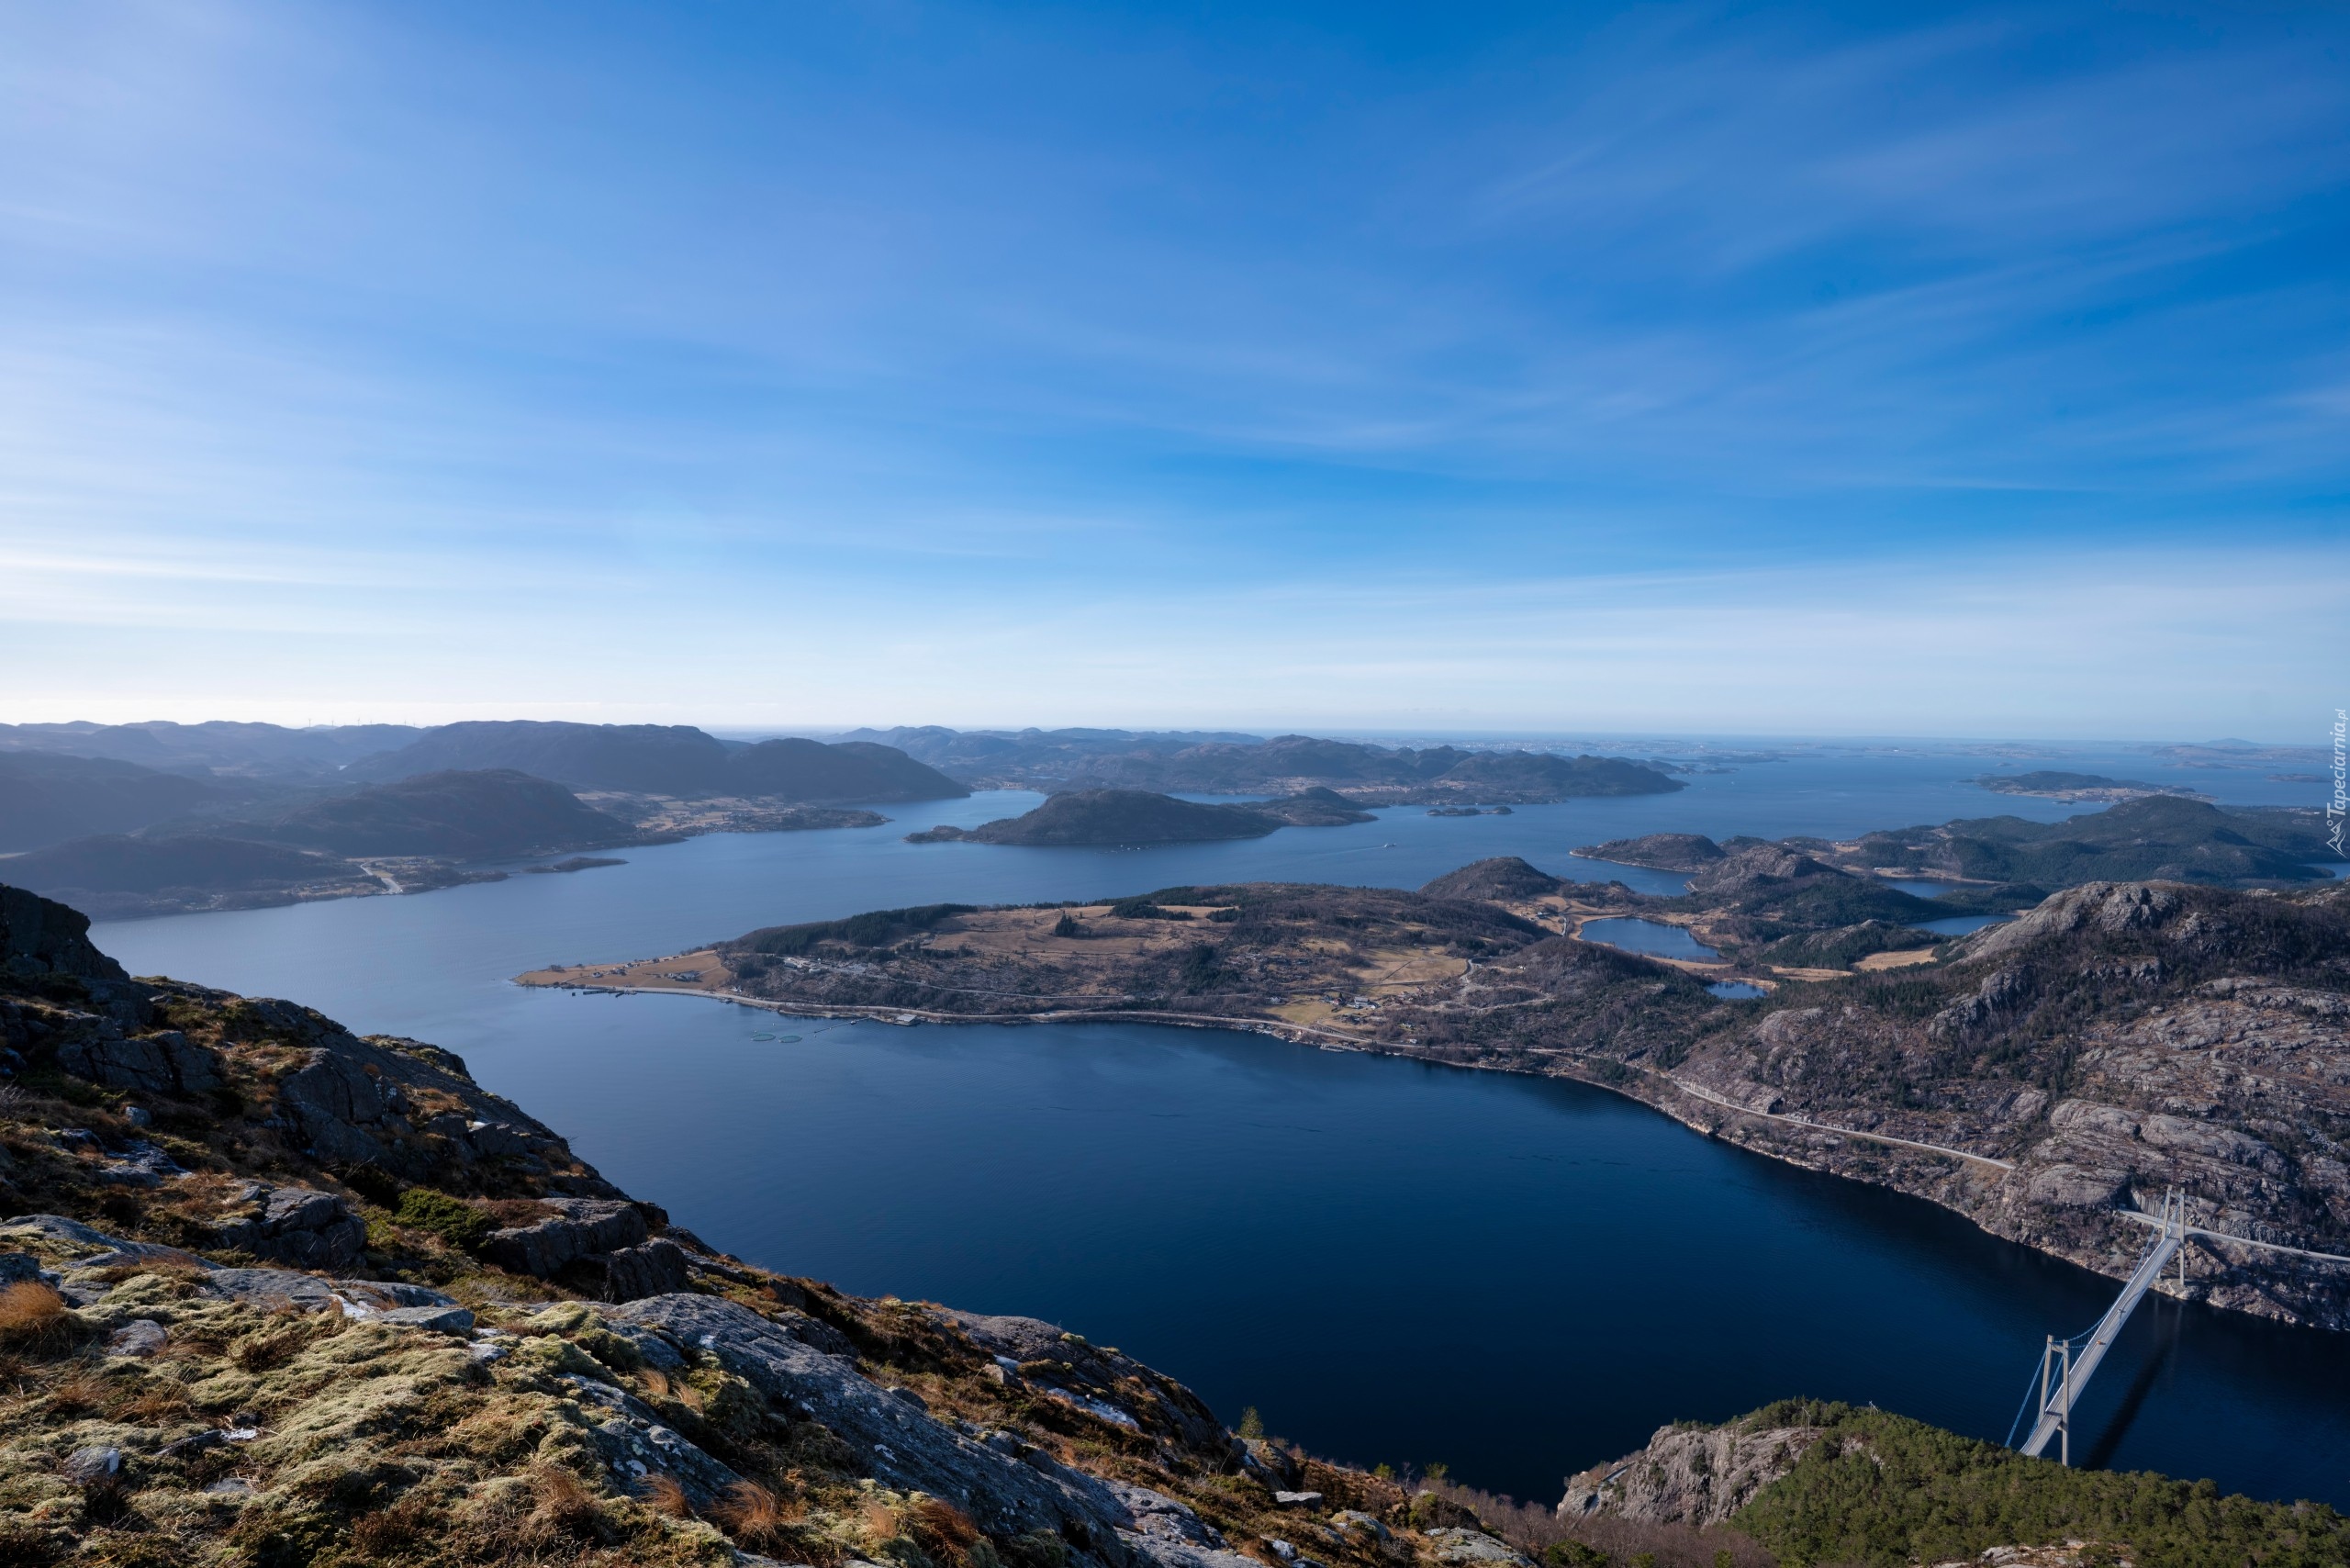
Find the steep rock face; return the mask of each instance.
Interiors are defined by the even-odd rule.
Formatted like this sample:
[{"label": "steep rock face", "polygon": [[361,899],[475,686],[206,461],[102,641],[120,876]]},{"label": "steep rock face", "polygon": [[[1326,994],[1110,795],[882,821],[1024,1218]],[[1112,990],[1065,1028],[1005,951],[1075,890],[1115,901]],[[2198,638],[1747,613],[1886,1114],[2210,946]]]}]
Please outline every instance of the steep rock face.
[{"label": "steep rock face", "polygon": [[643,1205],[613,1199],[548,1198],[537,1205],[544,1214],[530,1224],[493,1230],[479,1248],[484,1258],[511,1271],[565,1282],[600,1301],[621,1302],[682,1290],[688,1278],[687,1253],[673,1242],[652,1238]]},{"label": "steep rock face", "polygon": [[18,887],[0,886],[0,963],[8,973],[23,978],[56,975],[99,982],[122,982],[129,979],[119,964],[97,950],[88,940],[89,917]]},{"label": "steep rock face", "polygon": [[1773,1482],[1788,1473],[1823,1432],[1813,1427],[1767,1427],[1753,1430],[1733,1425],[1717,1428],[1663,1427],[1641,1450],[1612,1464],[1598,1466],[1570,1478],[1557,1511],[1563,1519],[1603,1514],[1643,1522],[1706,1527],[1724,1524]]},{"label": "steep rock face", "polygon": [[[1932,976],[1820,992],[1822,1004],[1778,1007],[1740,1031],[1703,1041],[1674,1072],[1737,1105],[1811,1118],[1812,1126],[1745,1123],[1681,1105],[1675,1114],[1800,1162],[1864,1174],[1950,1204],[1993,1230],[2110,1272],[2126,1271],[2146,1233],[2113,1211],[2151,1208],[2169,1187],[2188,1193],[2194,1226],[2332,1255],[2350,1252],[2350,897],[2338,890],[2281,895],[2162,884],[2091,883],[2053,895],[2025,917],[1969,937]],[[2196,1237],[2187,1249],[2188,1294],[2223,1306],[2350,1328],[2350,1266]],[[1980,1153],[2012,1164],[2012,1171],[1839,1137],[1831,1128],[1886,1134]],[[1930,988],[1913,1004],[1897,987]]]},{"label": "steep rock face", "polygon": [[480,1249],[487,1259],[510,1271],[553,1279],[564,1267],[582,1256],[635,1246],[646,1240],[650,1231],[643,1215],[631,1203],[610,1199],[554,1199],[541,1205],[554,1212],[528,1226],[494,1230]]},{"label": "steep rock face", "polygon": [[275,1118],[304,1151],[330,1164],[377,1167],[411,1181],[451,1180],[451,1168],[487,1163],[544,1180],[560,1193],[612,1198],[616,1191],[572,1156],[564,1139],[504,1100],[476,1085],[455,1055],[422,1043],[388,1036],[362,1039],[313,1010],[273,999],[229,999],[230,1037],[302,1050],[301,1064],[276,1080]]},{"label": "steep rock face", "polygon": [[2013,923],[1987,929],[1971,942],[1969,956],[1979,960],[2020,951],[2045,938],[2084,933],[2110,937],[2157,930],[2183,909],[2182,890],[2147,883],[2092,882],[2057,893]]}]

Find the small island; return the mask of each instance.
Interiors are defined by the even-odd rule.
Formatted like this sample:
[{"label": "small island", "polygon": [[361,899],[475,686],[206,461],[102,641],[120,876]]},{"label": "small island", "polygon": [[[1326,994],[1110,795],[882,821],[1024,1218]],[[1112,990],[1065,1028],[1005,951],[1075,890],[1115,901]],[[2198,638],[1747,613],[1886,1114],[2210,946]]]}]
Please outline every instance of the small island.
[{"label": "small island", "polygon": [[2111,778],[2104,775],[2058,770],[2039,770],[2011,775],[1985,775],[1967,780],[1990,792],[2052,799],[2068,802],[2092,802],[2113,803],[2156,795],[2171,795],[2199,800],[2205,798],[2187,787]]},{"label": "small island", "polygon": [[1203,803],[1140,790],[1103,789],[1066,791],[1019,817],[995,820],[972,829],[941,826],[906,835],[907,843],[969,842],[1031,846],[1121,847],[1247,839],[1265,836],[1285,826],[1333,826],[1373,821],[1373,816],[1333,790],[1316,788],[1282,799],[1241,804]]}]

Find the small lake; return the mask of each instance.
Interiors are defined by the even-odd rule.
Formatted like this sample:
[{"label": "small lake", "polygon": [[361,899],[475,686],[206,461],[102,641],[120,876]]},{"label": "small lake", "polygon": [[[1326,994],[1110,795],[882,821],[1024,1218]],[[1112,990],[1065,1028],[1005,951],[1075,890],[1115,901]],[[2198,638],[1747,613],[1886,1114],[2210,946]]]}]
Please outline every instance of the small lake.
[{"label": "small lake", "polygon": [[1964,935],[1994,924],[2003,924],[2015,917],[2002,914],[1973,914],[1953,916],[1919,923],[1917,928],[1950,937]]},{"label": "small lake", "polygon": [[[608,1175],[729,1251],[850,1288],[1046,1317],[1138,1355],[1198,1389],[1228,1421],[1256,1404],[1276,1432],[1348,1460],[1450,1463],[1464,1480],[1549,1502],[1572,1470],[1629,1451],[1671,1418],[1725,1417],[1789,1394],[1865,1400],[1988,1439],[2004,1435],[2043,1336],[2095,1320],[2116,1287],[1916,1201],[1784,1166],[1703,1138],[1644,1107],[1585,1086],[1292,1047],[1254,1035],[1121,1026],[899,1028],[797,1020],[685,997],[577,997],[510,986],[509,976],[544,964],[680,952],[756,926],[914,903],[1091,898],[1187,883],[1269,879],[1412,887],[1483,856],[1516,855],[1569,878],[1616,874],[1572,847],[1658,831],[1849,837],[1874,828],[2004,812],[2053,822],[2079,808],[1992,796],[1961,781],[1983,758],[1818,753],[1697,777],[1679,794],[1520,808],[1508,817],[1433,818],[1405,807],[1348,828],[1286,830],[1261,840],[1124,852],[901,843],[907,831],[1019,813],[1038,799],[1015,792],[879,810],[896,821],[874,830],[709,837],[624,853],[627,866],[431,892],[100,926],[94,936],[133,969],[306,1002],[363,1031],[409,1034],[463,1053],[480,1081],[561,1130]],[[2150,1299],[2088,1394],[2076,1455],[2350,1506],[2350,1339]],[[2194,778],[2263,804],[2282,790],[2249,773]],[[2048,764],[2157,778],[2143,760],[2101,764],[2069,756]]]},{"label": "small lake", "polygon": [[1584,940],[1616,946],[1628,951],[1672,958],[1710,961],[1719,958],[1719,952],[1699,942],[1681,926],[1630,916],[1586,921],[1578,933]]}]

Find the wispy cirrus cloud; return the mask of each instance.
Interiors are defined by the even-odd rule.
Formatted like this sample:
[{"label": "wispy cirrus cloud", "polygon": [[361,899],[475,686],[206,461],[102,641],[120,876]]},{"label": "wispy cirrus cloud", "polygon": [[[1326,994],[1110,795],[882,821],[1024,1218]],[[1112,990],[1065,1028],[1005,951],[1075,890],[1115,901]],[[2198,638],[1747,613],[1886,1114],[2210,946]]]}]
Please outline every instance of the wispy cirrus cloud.
[{"label": "wispy cirrus cloud", "polygon": [[[1700,727],[1766,710],[1807,729],[1947,689],[1941,713],[2138,715],[2212,711],[2202,692],[2300,689],[2340,636],[2300,587],[2340,575],[2349,297],[2335,243],[2350,212],[2350,92],[2330,62],[2350,28],[2335,17],[1963,6],[1909,17],[1684,7],[1402,15],[1251,8],[1037,15],[818,5],[726,17],[584,8],[100,4],[0,19],[0,621],[58,652],[39,686],[79,702],[419,700],[627,705],[710,667],[789,668],[845,722],[1027,693],[1036,718],[1300,716],[1373,722],[1378,700],[1506,712]],[[1971,688],[1904,636],[2008,676]]]}]

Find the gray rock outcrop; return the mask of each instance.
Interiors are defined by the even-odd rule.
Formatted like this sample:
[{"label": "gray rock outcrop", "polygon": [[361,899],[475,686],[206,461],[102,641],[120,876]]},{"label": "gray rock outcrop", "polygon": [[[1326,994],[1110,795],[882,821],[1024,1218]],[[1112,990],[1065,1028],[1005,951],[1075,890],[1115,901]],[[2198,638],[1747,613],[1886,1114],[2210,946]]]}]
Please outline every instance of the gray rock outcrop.
[{"label": "gray rock outcrop", "polygon": [[360,1260],[366,1240],[365,1226],[339,1196],[299,1186],[274,1187],[252,1182],[239,1197],[243,1215],[218,1227],[217,1245],[305,1269],[331,1271],[348,1268]]},{"label": "gray rock outcrop", "polygon": [[1702,1528],[1723,1523],[1765,1486],[1785,1475],[1822,1434],[1818,1428],[1797,1427],[1749,1430],[1734,1425],[1718,1428],[1662,1428],[1642,1450],[1613,1464],[1596,1467],[1571,1478],[1556,1512],[1564,1518],[1604,1514],[1648,1523],[1678,1523]]},{"label": "gray rock outcrop", "polygon": [[494,1230],[480,1247],[483,1257],[510,1271],[551,1279],[573,1262],[592,1254],[608,1254],[646,1242],[650,1231],[643,1214],[633,1204],[615,1199],[550,1199],[541,1205],[550,1213],[530,1224]]},{"label": "gray rock outcrop", "polygon": [[851,1360],[817,1349],[780,1323],[723,1298],[677,1293],[603,1308],[606,1320],[655,1332],[684,1355],[711,1358],[793,1418],[819,1420],[854,1450],[874,1477],[894,1489],[926,1492],[953,1503],[993,1536],[1014,1536],[1042,1530],[1058,1535],[1078,1562],[1123,1568],[1131,1552],[1165,1568],[1241,1568],[1249,1561],[1229,1551],[1184,1505],[1145,1488],[1115,1485],[1070,1468],[1008,1431],[969,1432],[948,1425],[862,1375]]},{"label": "gray rock outcrop", "polygon": [[118,1025],[109,1024],[89,1036],[67,1041],[58,1047],[57,1064],[68,1072],[99,1084],[152,1095],[195,1100],[220,1089],[224,1083],[217,1056],[174,1029],[147,1035],[126,1036]]}]

